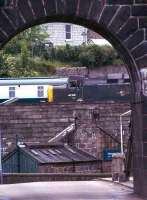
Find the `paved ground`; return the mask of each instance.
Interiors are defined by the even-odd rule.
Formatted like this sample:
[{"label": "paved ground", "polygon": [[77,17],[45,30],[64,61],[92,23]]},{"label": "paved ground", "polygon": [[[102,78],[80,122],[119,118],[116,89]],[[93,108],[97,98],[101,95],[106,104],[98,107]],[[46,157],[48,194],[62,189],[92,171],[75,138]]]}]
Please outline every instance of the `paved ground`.
[{"label": "paved ground", "polygon": [[128,188],[104,181],[88,181],[86,182],[56,182],[34,183],[21,184],[9,185],[4,185],[0,186],[0,200],[141,200],[133,195],[132,190]]}]

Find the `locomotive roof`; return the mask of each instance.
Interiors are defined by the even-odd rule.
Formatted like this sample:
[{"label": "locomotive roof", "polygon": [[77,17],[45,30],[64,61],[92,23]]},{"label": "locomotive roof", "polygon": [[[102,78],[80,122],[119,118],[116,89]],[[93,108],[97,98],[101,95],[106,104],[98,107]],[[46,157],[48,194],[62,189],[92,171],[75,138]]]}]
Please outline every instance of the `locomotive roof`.
[{"label": "locomotive roof", "polygon": [[54,86],[59,85],[63,85],[68,83],[68,78],[50,77],[23,77],[21,78],[0,78],[0,86],[15,85],[56,85]]}]

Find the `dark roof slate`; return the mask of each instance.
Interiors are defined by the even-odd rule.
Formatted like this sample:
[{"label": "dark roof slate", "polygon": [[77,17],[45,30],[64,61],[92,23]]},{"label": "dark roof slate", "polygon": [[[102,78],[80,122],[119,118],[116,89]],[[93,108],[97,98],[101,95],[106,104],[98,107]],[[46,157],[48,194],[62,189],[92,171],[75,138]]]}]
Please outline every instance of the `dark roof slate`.
[{"label": "dark roof slate", "polygon": [[97,161],[97,159],[93,156],[76,148],[77,147],[67,146],[69,145],[60,146],[54,145],[56,146],[44,146],[46,147],[38,146],[33,146],[31,147],[27,146],[20,149],[42,164],[49,163],[61,163],[78,162],[84,162]]}]

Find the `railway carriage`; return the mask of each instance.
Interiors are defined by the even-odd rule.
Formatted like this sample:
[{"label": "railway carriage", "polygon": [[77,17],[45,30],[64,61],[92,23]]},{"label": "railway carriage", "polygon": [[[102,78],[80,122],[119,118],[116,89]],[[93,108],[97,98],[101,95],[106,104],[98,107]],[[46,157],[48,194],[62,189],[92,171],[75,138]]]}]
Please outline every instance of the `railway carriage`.
[{"label": "railway carriage", "polygon": [[102,82],[102,81],[87,78],[80,76],[71,76],[67,78],[52,77],[54,78],[42,78],[44,77],[38,78],[0,78],[0,103],[8,102],[7,101],[15,98],[15,103],[38,103],[38,102],[42,103],[46,102],[50,103],[55,102],[64,102],[77,101],[92,102],[106,100],[110,100],[129,101],[130,95],[130,83],[125,80],[121,81],[115,78],[115,79],[110,78]]}]

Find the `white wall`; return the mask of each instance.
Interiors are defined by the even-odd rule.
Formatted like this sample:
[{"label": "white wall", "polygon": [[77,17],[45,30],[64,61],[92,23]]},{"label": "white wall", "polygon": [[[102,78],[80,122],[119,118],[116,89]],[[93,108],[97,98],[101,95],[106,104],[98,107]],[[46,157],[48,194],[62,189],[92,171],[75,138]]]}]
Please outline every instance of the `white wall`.
[{"label": "white wall", "polygon": [[[50,41],[55,45],[53,46],[64,45],[69,44],[74,46],[79,45],[80,45],[84,42],[85,38],[82,34],[84,31],[87,34],[87,28],[82,27],[77,25],[71,24],[70,23],[71,27],[71,40],[66,40],[66,36],[65,25],[67,24],[63,23],[49,23],[48,26],[48,30],[49,36],[50,34],[49,41]],[[87,41],[87,36],[86,37],[86,43]]]}]

